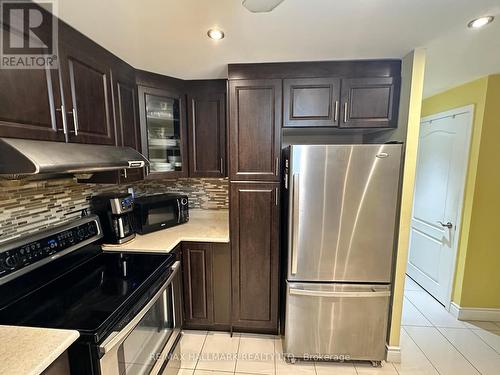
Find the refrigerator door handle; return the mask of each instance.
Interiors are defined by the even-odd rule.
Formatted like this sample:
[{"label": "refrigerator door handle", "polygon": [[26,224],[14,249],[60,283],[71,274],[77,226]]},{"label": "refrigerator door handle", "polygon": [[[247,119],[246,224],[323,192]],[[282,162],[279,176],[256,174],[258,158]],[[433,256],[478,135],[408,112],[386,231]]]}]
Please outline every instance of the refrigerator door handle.
[{"label": "refrigerator door handle", "polygon": [[291,230],[291,274],[294,275],[297,273],[298,263],[297,254],[299,227],[299,216],[300,218],[299,209],[300,211],[299,204],[300,199],[299,190],[299,173],[293,175],[293,182],[292,186],[293,202],[292,210],[293,210]]},{"label": "refrigerator door handle", "polygon": [[358,298],[381,297],[389,297],[392,293],[389,291],[382,291],[360,292],[356,291],[348,292],[336,292],[324,291],[316,290],[318,291],[299,289],[289,288],[289,295],[297,295],[315,297],[338,298]]}]

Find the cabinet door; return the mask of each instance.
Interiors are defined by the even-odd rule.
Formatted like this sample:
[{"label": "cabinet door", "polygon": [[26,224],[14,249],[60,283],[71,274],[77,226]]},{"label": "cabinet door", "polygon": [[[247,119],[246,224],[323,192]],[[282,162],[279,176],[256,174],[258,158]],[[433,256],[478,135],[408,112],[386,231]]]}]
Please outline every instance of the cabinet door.
[{"label": "cabinet door", "polygon": [[214,301],[214,324],[212,329],[219,330],[226,330],[230,328],[231,320],[231,258],[230,243],[212,243],[213,253],[213,279]]},{"label": "cabinet door", "polygon": [[340,79],[334,78],[305,78],[301,79],[286,79],[283,81],[284,99],[284,127],[327,127],[338,126],[340,91]]},{"label": "cabinet door", "polygon": [[[127,66],[125,68],[123,62],[117,63],[112,73],[113,101],[113,106],[114,122],[116,130],[116,145],[130,147],[140,152],[141,148],[139,123],[138,118],[138,108],[136,87],[132,68]],[[124,184],[139,181],[144,179],[144,168],[132,169],[94,173],[91,178],[84,181],[90,183],[99,183]]]},{"label": "cabinet door", "polygon": [[185,112],[185,96],[181,93],[168,91],[149,87],[139,86],[139,105],[142,152],[151,162],[147,178],[169,178],[184,177],[188,176],[186,127]]},{"label": "cabinet door", "polygon": [[118,144],[121,146],[127,146],[139,151],[141,147],[140,142],[139,127],[137,119],[138,112],[135,88],[133,84],[121,80],[117,80],[115,85],[116,93],[115,111],[117,126],[120,131],[120,135]]},{"label": "cabinet door", "polygon": [[271,183],[231,183],[231,205],[230,216],[232,259],[232,305],[233,327],[238,330],[268,333],[276,333],[278,329],[277,325],[278,319],[279,227],[279,184]]},{"label": "cabinet door", "polygon": [[281,122],[282,92],[282,80],[271,79],[273,80],[234,80],[229,82],[230,110],[229,141],[230,145],[230,179],[237,180],[279,181],[280,134]]},{"label": "cabinet door", "polygon": [[[0,69],[0,137],[26,138],[44,140],[61,141],[65,140],[61,114],[56,112],[61,104],[57,69]],[[23,31],[18,31],[12,26],[5,24],[0,24],[4,40],[8,40],[11,32],[23,36]]]},{"label": "cabinet door", "polygon": [[213,264],[212,244],[184,242],[182,246],[183,272],[184,300],[184,316],[185,324],[192,327],[198,325],[212,325],[214,321],[213,290],[213,274],[212,270]]},{"label": "cabinet door", "polygon": [[192,177],[224,177],[225,173],[225,150],[226,146],[225,137],[226,130],[225,111],[225,93],[220,91],[217,87],[212,88],[208,87],[204,89],[194,90],[188,95],[189,153],[189,175]]},{"label": "cabinet door", "polygon": [[342,79],[342,113],[340,126],[347,128],[374,128],[397,127],[397,119],[399,102],[400,84],[400,79],[396,77],[386,77],[382,78],[364,78]]},{"label": "cabinet door", "polygon": [[115,145],[115,130],[112,117],[112,107],[110,70],[110,63],[111,57],[107,51],[84,36],[65,26],[61,23],[61,41],[59,51],[62,82],[66,115],[68,119],[69,135],[70,142],[111,145]]},{"label": "cabinet door", "polygon": [[57,70],[30,70],[0,69],[0,125],[0,136],[4,137],[25,138],[44,140],[65,141],[59,104],[60,102],[58,90]]},{"label": "cabinet door", "polygon": [[[134,84],[118,78],[115,83],[115,116],[117,128],[117,135],[119,135],[119,140],[117,143],[121,146],[127,146],[139,151],[141,150],[140,137],[140,130],[138,120],[138,110],[136,88]],[[125,170],[120,173],[120,183],[127,183],[142,180],[144,177],[144,167],[137,169],[133,169]]]}]

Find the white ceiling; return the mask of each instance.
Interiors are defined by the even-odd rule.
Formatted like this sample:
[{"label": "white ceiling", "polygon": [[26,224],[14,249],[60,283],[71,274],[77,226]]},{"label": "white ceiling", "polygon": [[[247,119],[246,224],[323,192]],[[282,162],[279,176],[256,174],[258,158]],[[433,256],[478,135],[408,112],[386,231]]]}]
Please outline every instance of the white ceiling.
[{"label": "white ceiling", "polygon": [[[241,0],[59,0],[59,16],[71,25],[138,68],[186,79],[219,78],[227,77],[227,63],[285,61],[305,61],[366,58],[401,58],[416,47],[426,47],[428,51],[425,91],[427,96],[483,75],[500,72],[500,0],[286,0],[271,13],[252,14],[241,5]],[[470,30],[465,27],[470,19],[487,14],[497,15],[497,21],[481,30]],[[226,34],[225,39],[217,42],[206,37],[207,30],[215,26],[220,27]]]}]

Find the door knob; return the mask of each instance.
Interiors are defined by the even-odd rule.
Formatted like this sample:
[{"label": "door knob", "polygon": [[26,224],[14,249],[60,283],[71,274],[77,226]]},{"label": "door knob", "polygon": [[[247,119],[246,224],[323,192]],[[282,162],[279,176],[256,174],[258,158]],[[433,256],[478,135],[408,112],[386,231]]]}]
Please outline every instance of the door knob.
[{"label": "door knob", "polygon": [[445,228],[451,229],[453,228],[453,224],[450,222],[444,223],[440,221],[437,222],[443,227],[447,227]]}]

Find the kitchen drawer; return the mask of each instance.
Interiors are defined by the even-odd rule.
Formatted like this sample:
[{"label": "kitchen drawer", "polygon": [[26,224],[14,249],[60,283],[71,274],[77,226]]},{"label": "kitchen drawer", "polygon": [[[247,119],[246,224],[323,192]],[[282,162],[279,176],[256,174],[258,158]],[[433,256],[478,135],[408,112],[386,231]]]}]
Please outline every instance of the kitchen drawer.
[{"label": "kitchen drawer", "polygon": [[385,348],[390,296],[390,289],[388,285],[340,284],[287,283],[287,304],[284,349],[285,354],[295,357],[319,356],[328,359],[341,359],[334,356],[342,357],[347,360],[363,360],[380,361],[385,358]]}]

